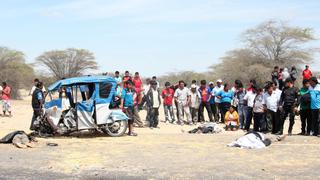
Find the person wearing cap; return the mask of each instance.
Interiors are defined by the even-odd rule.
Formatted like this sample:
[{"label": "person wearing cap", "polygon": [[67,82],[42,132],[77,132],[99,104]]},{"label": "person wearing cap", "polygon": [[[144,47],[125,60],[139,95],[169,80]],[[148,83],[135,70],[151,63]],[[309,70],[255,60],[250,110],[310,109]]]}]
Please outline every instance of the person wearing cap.
[{"label": "person wearing cap", "polygon": [[308,80],[313,76],[312,72],[309,68],[309,65],[306,65],[305,68],[302,73],[303,79],[307,79]]},{"label": "person wearing cap", "polygon": [[300,100],[299,89],[295,87],[294,86],[293,81],[291,78],[287,78],[285,82],[285,87],[281,95],[280,102],[281,117],[280,122],[280,129],[277,135],[282,135],[285,121],[289,114],[289,119],[290,123],[289,124],[288,135],[292,135],[292,131],[294,123],[295,114],[297,113],[299,104],[300,104]]},{"label": "person wearing cap", "polygon": [[162,91],[161,95],[163,99],[163,103],[165,116],[165,122],[169,122],[171,123],[175,122],[175,116],[173,110],[173,105],[174,91],[171,87],[171,86],[170,82],[166,82],[165,85],[165,89],[163,90]]},{"label": "person wearing cap", "polygon": [[195,125],[198,121],[198,116],[199,106],[201,101],[201,97],[198,90],[197,91],[198,87],[194,84],[191,85],[190,94],[190,108],[192,120]]},{"label": "person wearing cap", "polygon": [[313,133],[310,135],[319,136],[319,129],[320,124],[319,120],[320,102],[320,85],[316,77],[311,77],[310,80],[310,84],[311,86],[309,90],[310,92],[311,100],[311,104],[312,122],[312,129]]},{"label": "person wearing cap", "polygon": [[190,91],[185,85],[184,81],[179,81],[179,87],[180,88],[176,89],[174,96],[176,103],[177,101],[179,115],[178,118],[178,124],[183,125],[185,121],[184,120],[184,114],[186,117],[186,123],[190,123],[192,122],[189,105],[190,103]]},{"label": "person wearing cap", "polygon": [[199,95],[200,93],[201,101],[199,106],[198,121],[199,122],[205,122],[205,119],[203,114],[204,110],[204,108],[206,108],[210,122],[213,122],[212,111],[211,112],[210,101],[211,97],[212,97],[210,89],[207,87],[206,80],[201,80],[201,85],[199,89],[198,88]]},{"label": "person wearing cap", "polygon": [[216,111],[213,113],[216,113],[212,115],[214,115],[214,118],[215,122],[219,122],[220,118],[219,114],[220,114],[221,111],[220,100],[219,98],[216,98],[216,94],[217,94],[224,89],[224,86],[222,84],[222,80],[220,79],[218,79],[216,83],[216,85],[211,92],[212,97],[210,98],[214,98],[215,103],[215,107]]}]

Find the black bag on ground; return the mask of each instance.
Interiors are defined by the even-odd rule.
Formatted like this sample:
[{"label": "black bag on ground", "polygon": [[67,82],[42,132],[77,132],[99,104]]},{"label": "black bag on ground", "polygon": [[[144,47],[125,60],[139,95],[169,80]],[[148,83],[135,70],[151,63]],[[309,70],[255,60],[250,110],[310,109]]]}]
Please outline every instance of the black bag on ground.
[{"label": "black bag on ground", "polygon": [[15,131],[13,132],[12,132],[8,134],[4,137],[1,139],[0,138],[0,143],[6,144],[8,143],[12,143],[13,138],[17,135],[20,134],[24,134],[28,136],[30,140],[30,137],[23,131]]}]

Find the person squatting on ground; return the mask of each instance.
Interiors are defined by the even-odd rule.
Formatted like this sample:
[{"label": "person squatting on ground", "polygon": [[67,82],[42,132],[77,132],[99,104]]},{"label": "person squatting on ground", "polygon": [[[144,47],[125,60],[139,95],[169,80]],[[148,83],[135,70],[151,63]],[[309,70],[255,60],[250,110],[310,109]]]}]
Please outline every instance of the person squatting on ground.
[{"label": "person squatting on ground", "polygon": [[225,119],[225,123],[226,127],[225,126],[226,131],[232,130],[230,131],[236,131],[238,129],[239,125],[239,116],[237,112],[236,111],[234,106],[231,106],[227,112],[226,113],[224,119]]},{"label": "person squatting on ground", "polygon": [[173,107],[174,91],[171,87],[170,81],[165,83],[165,88],[162,92],[161,95],[163,99],[163,104],[165,116],[165,122],[169,122],[171,123],[175,122],[175,117],[173,109]]},{"label": "person squatting on ground", "polygon": [[136,92],[135,92],[133,83],[131,80],[127,80],[129,81],[126,81],[126,89],[125,87],[122,91],[121,102],[120,108],[124,110],[125,114],[128,116],[129,120],[128,119],[129,130],[128,135],[131,136],[137,136],[137,134],[133,132],[134,125],[133,127],[134,119],[134,110],[135,112],[134,103],[134,97]]},{"label": "person squatting on ground", "polygon": [[201,101],[199,107],[198,118],[198,122],[205,122],[204,114],[204,108],[206,108],[210,122],[213,122],[212,111],[211,112],[210,101],[211,97],[212,97],[210,89],[208,88],[206,84],[206,80],[203,80],[202,79],[200,88],[198,89],[199,95],[200,93]]},{"label": "person squatting on ground", "polygon": [[[177,102],[179,114],[178,119],[178,124],[179,124],[183,125],[185,122],[189,124],[192,122],[189,105],[190,103],[190,91],[185,85],[184,81],[179,81],[179,87],[175,92],[174,97]],[[184,114],[186,117],[185,121],[184,119]]]},{"label": "person squatting on ground", "polygon": [[158,127],[159,119],[159,110],[161,103],[160,91],[159,91],[157,82],[153,80],[152,79],[150,89],[146,96],[146,103],[148,107],[150,110],[148,113],[150,113],[149,118],[149,124],[150,128],[156,128]]}]

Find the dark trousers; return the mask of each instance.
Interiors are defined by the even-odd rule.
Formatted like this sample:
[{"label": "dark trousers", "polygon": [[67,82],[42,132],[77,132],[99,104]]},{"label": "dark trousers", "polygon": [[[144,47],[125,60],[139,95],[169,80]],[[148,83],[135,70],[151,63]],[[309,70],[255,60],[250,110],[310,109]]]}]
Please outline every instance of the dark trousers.
[{"label": "dark trousers", "polygon": [[314,134],[312,135],[319,135],[319,109],[313,109],[311,110],[312,112],[312,130]]},{"label": "dark trousers", "polygon": [[249,131],[251,125],[253,114],[253,108],[248,106],[246,108],[246,119],[245,126],[245,130]]},{"label": "dark trousers", "polygon": [[211,122],[213,122],[212,113],[211,109],[210,104],[209,102],[201,102],[199,107],[198,118],[198,122],[205,121],[204,114],[203,115],[204,111],[204,108],[206,108],[210,121]]},{"label": "dark trousers", "polygon": [[303,109],[305,110],[300,110],[301,127],[301,133],[303,134],[307,133],[309,135],[312,129],[312,116],[311,109]]},{"label": "dark trousers", "polygon": [[263,127],[265,123],[264,122],[264,113],[254,113],[254,118],[253,116],[254,122],[254,131],[258,132],[259,131],[263,131],[264,129],[264,127]]},{"label": "dark trousers", "polygon": [[220,103],[215,103],[216,114],[214,115],[215,117],[214,118],[216,122],[219,122],[220,118],[221,108]]},{"label": "dark trousers", "polygon": [[150,127],[157,127],[159,122],[159,108],[151,108],[150,111],[151,109],[150,114]]},{"label": "dark trousers", "polygon": [[226,121],[224,119],[225,115],[231,106],[231,103],[227,102],[222,102],[220,103],[221,113],[221,122],[223,123]]},{"label": "dark trousers", "polygon": [[87,100],[86,93],[87,92],[81,92],[81,96],[83,101],[86,101]]},{"label": "dark trousers", "polygon": [[212,115],[214,119],[215,122],[216,120],[216,116],[217,112],[216,105],[214,104],[210,104],[210,108],[212,113]]},{"label": "dark trousers", "polygon": [[294,106],[284,106],[283,109],[282,114],[281,112],[282,116],[281,114],[280,130],[278,131],[283,132],[284,124],[287,117],[289,116],[289,126],[288,133],[291,133],[293,128],[294,122],[295,124],[294,117],[295,119],[295,114],[293,110],[294,110]]},{"label": "dark trousers", "polygon": [[280,114],[279,110],[276,112],[273,111],[268,109],[267,112],[266,123],[267,127],[266,125],[266,130],[268,130],[268,131],[273,133],[274,134],[276,133],[281,129],[279,128],[280,124]]},{"label": "dark trousers", "polygon": [[41,117],[41,109],[34,109],[33,114],[32,120],[31,121],[30,130],[36,130],[35,126],[34,128],[34,123],[37,119],[40,115]]},{"label": "dark trousers", "polygon": [[194,108],[190,108],[190,111],[193,124],[194,123],[198,122],[198,109]]}]

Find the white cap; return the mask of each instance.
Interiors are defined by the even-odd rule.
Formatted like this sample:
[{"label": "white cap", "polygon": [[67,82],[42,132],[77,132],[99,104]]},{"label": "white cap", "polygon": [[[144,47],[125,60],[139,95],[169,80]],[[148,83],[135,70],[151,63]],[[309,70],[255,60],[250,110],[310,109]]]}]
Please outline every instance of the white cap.
[{"label": "white cap", "polygon": [[197,88],[198,87],[194,84],[192,84],[191,87],[193,89]]},{"label": "white cap", "polygon": [[214,85],[214,82],[211,81],[210,83],[209,81],[209,85]]},{"label": "white cap", "polygon": [[217,82],[222,83],[222,80],[220,79],[218,79]]}]

